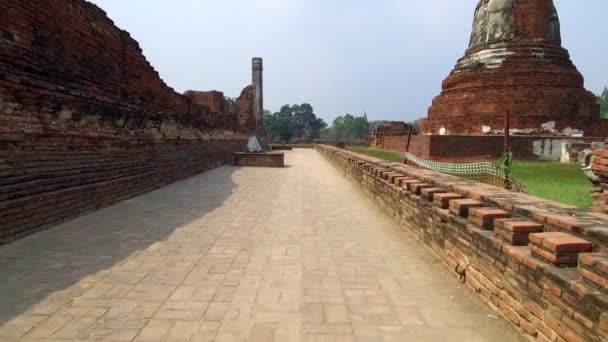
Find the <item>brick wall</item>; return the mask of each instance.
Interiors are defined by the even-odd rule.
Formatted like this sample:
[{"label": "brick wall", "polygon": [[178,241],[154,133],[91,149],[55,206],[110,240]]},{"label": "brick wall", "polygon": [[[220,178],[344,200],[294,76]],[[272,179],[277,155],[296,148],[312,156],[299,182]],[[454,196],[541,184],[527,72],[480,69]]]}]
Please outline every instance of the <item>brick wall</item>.
[{"label": "brick wall", "polygon": [[[504,145],[504,137],[495,135],[413,135],[411,139],[409,152],[424,159],[444,159],[442,160],[482,157],[498,158],[503,155]],[[510,147],[516,158],[527,160],[545,160],[560,161],[562,143],[579,144],[591,144],[601,142],[604,138],[590,137],[577,138],[554,136],[511,136],[509,141]],[[388,136],[384,138],[384,149],[400,152],[406,152],[407,136]]]},{"label": "brick wall", "polygon": [[138,43],[126,32],[117,28],[101,9],[83,0],[0,0],[0,243],[8,242],[81,213],[101,207],[217,166],[231,158],[231,151],[245,149],[248,130],[239,122],[246,122],[252,110],[245,108],[251,94],[245,90],[237,103],[240,113],[216,113],[208,106],[196,104],[167,86],[143,55]]},{"label": "brick wall", "polygon": [[447,268],[501,316],[519,330],[530,341],[608,341],[608,215],[586,212],[572,207],[435,172],[392,163],[323,145],[317,145],[317,150],[334,164],[337,168],[360,184],[363,191],[399,223],[402,228],[412,234],[443,262]]},{"label": "brick wall", "polygon": [[226,103],[223,92],[215,91],[187,91],[184,95],[191,99],[192,103],[200,105],[208,106],[212,111],[221,113],[226,111]]}]

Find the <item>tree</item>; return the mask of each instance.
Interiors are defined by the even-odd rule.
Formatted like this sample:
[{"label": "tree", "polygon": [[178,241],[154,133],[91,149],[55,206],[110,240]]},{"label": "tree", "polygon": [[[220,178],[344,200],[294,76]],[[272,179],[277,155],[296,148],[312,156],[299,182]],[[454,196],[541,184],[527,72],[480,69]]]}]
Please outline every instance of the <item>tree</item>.
[{"label": "tree", "polygon": [[368,136],[370,129],[370,125],[365,115],[360,117],[356,117],[350,114],[345,114],[347,115],[337,117],[332,123],[332,127],[323,131],[323,138],[328,140],[350,142],[362,141]]},{"label": "tree", "polygon": [[309,104],[305,103],[300,105],[284,105],[277,113],[265,115],[264,122],[267,133],[272,140],[289,141],[293,139],[301,139],[310,140],[319,138],[321,130],[328,126],[321,118],[316,118],[313,107]]},{"label": "tree", "polygon": [[605,87],[601,95],[597,97],[598,104],[600,105],[600,113],[601,117],[606,118],[608,118],[608,87]]}]

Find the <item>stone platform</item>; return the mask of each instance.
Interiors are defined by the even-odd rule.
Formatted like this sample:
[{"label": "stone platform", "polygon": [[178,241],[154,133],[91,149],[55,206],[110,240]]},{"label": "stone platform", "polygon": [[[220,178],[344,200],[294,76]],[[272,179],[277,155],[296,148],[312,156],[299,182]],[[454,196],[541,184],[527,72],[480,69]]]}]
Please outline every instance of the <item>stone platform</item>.
[{"label": "stone platform", "polygon": [[284,158],[284,153],[278,152],[252,153],[246,152],[237,152],[233,153],[235,166],[262,167],[285,167]]}]

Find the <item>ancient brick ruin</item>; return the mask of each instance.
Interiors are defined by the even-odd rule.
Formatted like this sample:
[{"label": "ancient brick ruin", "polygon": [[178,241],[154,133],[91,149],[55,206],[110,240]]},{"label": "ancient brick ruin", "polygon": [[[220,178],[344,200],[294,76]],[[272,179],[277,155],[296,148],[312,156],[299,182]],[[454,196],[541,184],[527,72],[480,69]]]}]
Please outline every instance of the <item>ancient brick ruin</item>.
[{"label": "ancient brick ruin", "polygon": [[371,146],[377,148],[399,151],[406,151],[407,139],[410,134],[415,134],[413,127],[403,122],[393,121],[378,127],[371,132],[370,142]]},{"label": "ancient brick ruin", "polygon": [[591,174],[592,181],[595,185],[591,195],[594,197],[594,210],[603,213],[608,214],[608,149],[599,149],[592,152],[591,168],[592,176]]},{"label": "ancient brick ruin", "polygon": [[126,32],[117,28],[101,9],[85,0],[45,1],[6,0],[0,11],[0,128],[0,243],[10,241],[52,224],[218,166],[230,159],[232,152],[243,150],[256,123],[253,112],[255,92],[251,86],[246,87],[233,108],[227,109],[221,92],[179,94],[165,84],[143,55],[138,43]]},{"label": "ancient brick ruin", "polygon": [[511,117],[511,128],[521,130],[537,130],[545,123],[555,121],[557,133],[568,128],[582,131],[587,135],[603,135],[608,132],[606,123],[600,121],[599,109],[593,94],[584,88],[583,78],[570,59],[568,51],[561,46],[560,24],[556,9],[552,0],[481,0],[477,7],[469,47],[464,56],[458,62],[455,68],[443,83],[443,93],[434,99],[428,114],[428,119],[421,122],[422,132],[433,134],[477,134],[504,131],[504,115],[509,110]]},{"label": "ancient brick ruin", "polygon": [[329,159],[335,166],[359,185],[379,207],[397,220],[404,230],[412,234],[488,305],[514,326],[530,341],[581,341],[594,342],[605,341],[608,332],[608,216],[549,201],[432,171],[393,163],[324,145],[317,145],[317,150]]}]

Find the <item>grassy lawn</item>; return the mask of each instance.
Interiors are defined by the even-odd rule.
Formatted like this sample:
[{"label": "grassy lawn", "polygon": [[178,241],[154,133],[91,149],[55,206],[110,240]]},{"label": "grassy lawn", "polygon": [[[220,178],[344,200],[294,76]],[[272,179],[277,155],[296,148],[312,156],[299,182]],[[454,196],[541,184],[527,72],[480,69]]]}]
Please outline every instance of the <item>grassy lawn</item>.
[{"label": "grassy lawn", "polygon": [[590,182],[583,173],[578,164],[568,164],[549,162],[519,161],[515,161],[513,168],[515,179],[524,184],[530,194],[563,203],[577,206],[583,208],[589,208],[592,204],[592,199],[590,193],[592,186]]},{"label": "grassy lawn", "polygon": [[[592,200],[589,193],[592,186],[581,170],[578,164],[567,164],[548,162],[526,161],[515,161],[513,168],[515,179],[523,184],[531,195],[583,208],[589,208],[592,204]],[[403,162],[403,158],[400,153],[376,149],[361,147],[348,147],[349,150],[360,153],[398,163]]]},{"label": "grassy lawn", "polygon": [[385,150],[356,146],[348,146],[347,149],[355,152],[386,160],[391,162],[402,163],[404,162],[405,157],[400,154],[399,153]]}]

